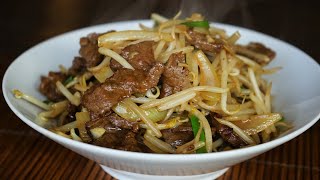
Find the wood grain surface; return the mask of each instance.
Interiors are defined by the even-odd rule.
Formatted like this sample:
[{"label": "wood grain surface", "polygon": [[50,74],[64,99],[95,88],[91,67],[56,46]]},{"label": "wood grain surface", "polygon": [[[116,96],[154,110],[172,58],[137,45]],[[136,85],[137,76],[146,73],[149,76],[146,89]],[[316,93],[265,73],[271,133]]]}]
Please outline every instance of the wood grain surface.
[{"label": "wood grain surface", "polygon": [[[142,18],[146,19],[154,11],[171,17],[179,9],[183,9],[185,14],[192,10],[192,6],[196,11],[205,13],[210,20],[228,23],[251,28],[269,34],[293,44],[305,51],[319,62],[320,56],[319,46],[320,18],[318,11],[317,1],[308,1],[296,3],[291,1],[257,1],[232,1],[228,4],[217,1],[212,1],[207,5],[208,1],[201,1],[196,5],[190,1],[179,1],[172,3],[166,0],[149,3],[143,0],[114,2],[113,1],[57,0],[49,1],[34,0],[21,2],[9,1],[3,2],[0,9],[1,17],[0,70],[1,80],[7,67],[19,54],[36,44],[52,36],[75,29],[105,22]],[[98,164],[79,155],[67,149],[38,133],[18,119],[5,103],[3,96],[0,96],[0,179],[114,179],[102,170]],[[298,137],[274,149],[254,158],[231,167],[220,179],[273,179],[289,180],[298,179],[320,179],[320,121],[314,126]],[[208,9],[214,5],[214,12]]]}]

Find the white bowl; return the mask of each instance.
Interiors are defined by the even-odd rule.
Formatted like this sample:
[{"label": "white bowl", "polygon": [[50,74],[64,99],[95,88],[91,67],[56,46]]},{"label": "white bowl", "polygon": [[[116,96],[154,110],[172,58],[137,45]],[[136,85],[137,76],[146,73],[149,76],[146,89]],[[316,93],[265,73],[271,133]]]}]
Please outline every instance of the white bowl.
[{"label": "white bowl", "polygon": [[152,22],[148,20],[137,21],[119,22],[86,28],[74,31],[55,37],[37,45],[24,53],[14,61],[6,71],[3,81],[3,93],[6,101],[14,113],[24,122],[37,131],[58,143],[100,164],[104,170],[113,176],[120,179],[197,179],[212,179],[217,177],[224,173],[229,167],[265,152],[290,140],[302,133],[312,126],[319,119],[320,105],[320,66],[310,57],[300,50],[287,43],[257,32],[238,27],[221,24],[214,24],[217,26],[226,29],[228,33],[232,33],[238,30],[242,36],[240,42],[245,43],[252,41],[256,41],[261,42],[275,50],[277,54],[276,59],[272,62],[270,66],[282,66],[283,68],[279,73],[266,77],[273,81],[273,89],[272,93],[274,97],[273,105],[275,111],[283,113],[287,120],[294,125],[294,128],[285,134],[270,142],[251,147],[223,152],[204,154],[180,155],[166,155],[129,152],[100,147],[71,140],[58,135],[51,132],[37,124],[34,120],[37,114],[40,110],[24,101],[15,99],[11,92],[14,89],[18,89],[37,98],[44,99],[37,89],[41,75],[46,75],[49,70],[58,70],[58,65],[63,63],[66,67],[70,67],[74,56],[78,55],[79,43],[79,38],[93,32],[104,32],[111,30],[138,29],[138,23],[152,26]]}]

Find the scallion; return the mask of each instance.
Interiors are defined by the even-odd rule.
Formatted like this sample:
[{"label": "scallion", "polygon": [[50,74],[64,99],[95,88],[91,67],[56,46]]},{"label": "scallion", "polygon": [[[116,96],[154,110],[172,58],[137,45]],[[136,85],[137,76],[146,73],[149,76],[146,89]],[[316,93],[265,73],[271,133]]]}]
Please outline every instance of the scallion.
[{"label": "scallion", "polygon": [[[200,126],[199,120],[196,116],[192,115],[191,114],[190,119],[191,123],[194,136],[196,136],[199,130]],[[206,152],[206,148],[205,146],[203,147],[199,148],[201,149],[196,150],[197,153],[206,153],[207,151]],[[203,130],[200,135],[200,141],[205,142],[206,142],[205,139],[205,135]]]},{"label": "scallion", "polygon": [[65,85],[66,85],[71,82],[74,78],[73,76],[69,76],[63,83]]},{"label": "scallion", "polygon": [[47,104],[51,104],[52,102],[49,100],[44,100],[43,103]]}]

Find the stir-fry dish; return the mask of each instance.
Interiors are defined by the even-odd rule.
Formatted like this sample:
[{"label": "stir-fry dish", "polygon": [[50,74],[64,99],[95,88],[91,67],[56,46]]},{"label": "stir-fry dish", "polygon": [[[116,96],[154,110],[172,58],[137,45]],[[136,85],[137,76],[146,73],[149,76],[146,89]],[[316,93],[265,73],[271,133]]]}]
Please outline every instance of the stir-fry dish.
[{"label": "stir-fry dish", "polygon": [[60,65],[60,72],[50,72],[46,77],[42,75],[39,90],[48,100],[41,101],[18,90],[13,90],[14,95],[18,98],[22,98],[45,110],[38,115],[38,120],[55,124],[50,130],[64,137],[104,147],[129,151],[153,153],[170,153],[174,154],[207,153],[246,147],[266,142],[276,137],[289,127],[280,113],[272,112],[272,99],[271,92],[272,84],[261,77],[264,75],[274,73],[281,67],[265,68],[274,58],[277,53],[259,42],[252,42],[246,45],[241,45],[236,42],[240,37],[239,31],[229,35],[222,29],[210,25],[202,15],[196,13],[185,19],[179,19],[180,12],[174,18],[168,19],[157,14],[151,16],[155,23],[153,27],[148,27],[140,23],[141,30],[111,31],[103,33],[93,33],[80,39],[80,45],[79,56],[75,57],[70,69]]}]

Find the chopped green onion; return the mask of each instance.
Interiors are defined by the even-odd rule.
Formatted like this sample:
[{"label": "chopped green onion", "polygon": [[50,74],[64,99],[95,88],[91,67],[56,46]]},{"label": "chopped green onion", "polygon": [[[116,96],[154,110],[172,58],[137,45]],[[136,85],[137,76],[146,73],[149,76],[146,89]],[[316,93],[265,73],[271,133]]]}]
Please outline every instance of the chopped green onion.
[{"label": "chopped green onion", "polygon": [[47,104],[51,104],[52,102],[49,100],[44,100],[43,103]]},{"label": "chopped green onion", "polygon": [[[192,115],[191,114],[190,119],[191,123],[194,136],[196,136],[199,130],[200,126],[199,120],[196,116]],[[206,153],[207,151],[206,152],[206,148],[205,146],[195,151],[198,153]],[[205,135],[203,130],[200,135],[200,139],[199,140],[203,142],[207,142],[205,140]]]},{"label": "chopped green onion", "polygon": [[283,117],[278,121],[281,122],[285,121],[285,118]]},{"label": "chopped green onion", "polygon": [[180,23],[189,27],[200,27],[209,28],[209,22],[207,21],[186,21],[188,22]]},{"label": "chopped green onion", "polygon": [[63,83],[65,85],[66,85],[71,82],[74,78],[73,76],[69,76]]}]

